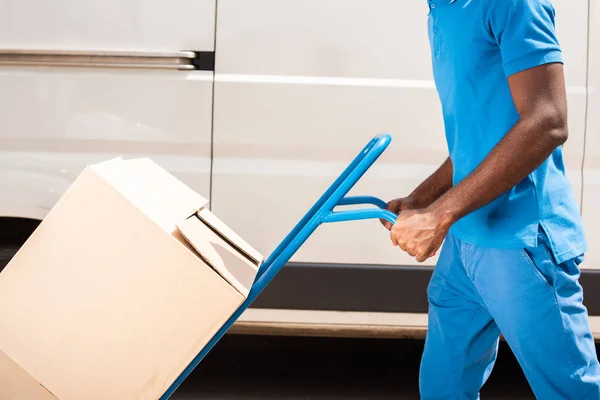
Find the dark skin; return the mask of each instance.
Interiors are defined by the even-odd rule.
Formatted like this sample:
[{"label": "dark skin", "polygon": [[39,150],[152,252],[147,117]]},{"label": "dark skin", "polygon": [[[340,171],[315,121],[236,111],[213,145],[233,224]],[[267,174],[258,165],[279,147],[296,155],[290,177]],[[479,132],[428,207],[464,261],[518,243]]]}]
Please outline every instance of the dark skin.
[{"label": "dark skin", "polygon": [[[452,188],[452,183],[453,165],[449,156],[442,165],[429,177],[411,193],[408,197],[395,199],[389,202],[387,209],[397,214],[403,211],[414,209],[420,209],[428,207],[435,201]],[[392,229],[392,224],[385,220],[381,221],[388,230]]]},{"label": "dark skin", "polygon": [[563,67],[559,62],[532,68],[510,76],[508,80],[513,100],[520,117],[518,121],[475,170],[457,185],[452,188],[452,163],[449,159],[408,197],[391,201],[387,208],[400,214],[392,228],[387,223],[392,244],[399,247],[415,258],[420,263],[435,255],[452,225],[461,218],[493,201],[523,180],[541,164],[558,147],[568,139],[567,106]]}]

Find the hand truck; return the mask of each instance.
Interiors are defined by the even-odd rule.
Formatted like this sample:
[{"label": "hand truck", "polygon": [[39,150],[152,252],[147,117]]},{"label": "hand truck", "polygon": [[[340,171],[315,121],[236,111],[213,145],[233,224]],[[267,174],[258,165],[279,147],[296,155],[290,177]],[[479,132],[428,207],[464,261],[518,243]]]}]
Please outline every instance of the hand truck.
[{"label": "hand truck", "polygon": [[[360,196],[346,197],[346,195],[385,150],[391,142],[391,136],[387,134],[380,134],[372,139],[319,199],[309,211],[261,265],[254,283],[247,298],[237,310],[213,337],[162,396],[159,400],[167,400],[191,373],[215,345],[225,334],[240,316],[244,312],[317,228],[322,224],[328,223],[363,220],[368,219],[382,219],[394,223],[397,217],[395,213],[387,210],[387,202],[371,196]],[[360,205],[369,204],[376,207],[366,209],[335,211],[338,206]]]}]

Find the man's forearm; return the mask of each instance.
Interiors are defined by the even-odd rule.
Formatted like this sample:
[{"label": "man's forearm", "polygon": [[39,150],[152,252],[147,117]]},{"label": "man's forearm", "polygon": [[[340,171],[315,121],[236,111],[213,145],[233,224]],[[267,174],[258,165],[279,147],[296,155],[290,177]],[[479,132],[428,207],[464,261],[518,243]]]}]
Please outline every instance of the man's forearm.
[{"label": "man's forearm", "polygon": [[429,206],[441,197],[445,193],[452,188],[453,165],[449,156],[444,163],[430,176],[412,192],[409,197],[416,200],[420,208],[424,208]]},{"label": "man's forearm", "polygon": [[563,144],[567,136],[566,124],[562,119],[552,115],[528,117],[520,120],[513,128],[496,146],[476,169],[462,181],[444,195],[432,206],[444,213],[447,223],[451,224],[468,214],[484,206],[509,190],[523,180],[541,164],[559,145]]}]

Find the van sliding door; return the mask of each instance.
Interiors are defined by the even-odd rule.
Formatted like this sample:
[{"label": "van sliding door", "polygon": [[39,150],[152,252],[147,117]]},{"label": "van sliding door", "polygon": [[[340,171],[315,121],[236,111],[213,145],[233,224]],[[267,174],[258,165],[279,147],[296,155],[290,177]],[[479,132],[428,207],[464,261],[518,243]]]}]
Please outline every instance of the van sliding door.
[{"label": "van sliding door", "polygon": [[0,16],[0,157],[0,185],[5,193],[14,193],[14,201],[41,202],[45,208],[51,207],[85,165],[117,156],[134,157],[150,157],[205,196],[209,196],[210,186],[212,95],[214,67],[215,0],[148,1],[126,0],[59,0],[50,2],[42,0],[3,0]]}]

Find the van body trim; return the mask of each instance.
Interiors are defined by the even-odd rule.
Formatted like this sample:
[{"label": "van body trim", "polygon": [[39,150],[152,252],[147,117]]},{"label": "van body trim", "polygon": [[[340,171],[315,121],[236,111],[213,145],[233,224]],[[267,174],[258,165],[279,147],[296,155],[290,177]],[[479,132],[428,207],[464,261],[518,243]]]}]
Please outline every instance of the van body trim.
[{"label": "van body trim", "polygon": [[[251,307],[257,309],[270,309],[390,313],[427,313],[429,306],[427,298],[427,287],[434,269],[432,266],[356,265],[346,264],[290,263],[282,270],[264,290]],[[583,287],[585,297],[584,304],[591,316],[600,316],[600,270],[583,268],[581,272],[580,283]]]},{"label": "van body trim", "polygon": [[60,50],[34,50],[12,49],[0,49],[0,67],[56,67],[140,69],[175,70],[187,71],[194,70],[214,71],[214,52],[189,51],[169,52],[121,52],[76,50],[72,51]]}]

